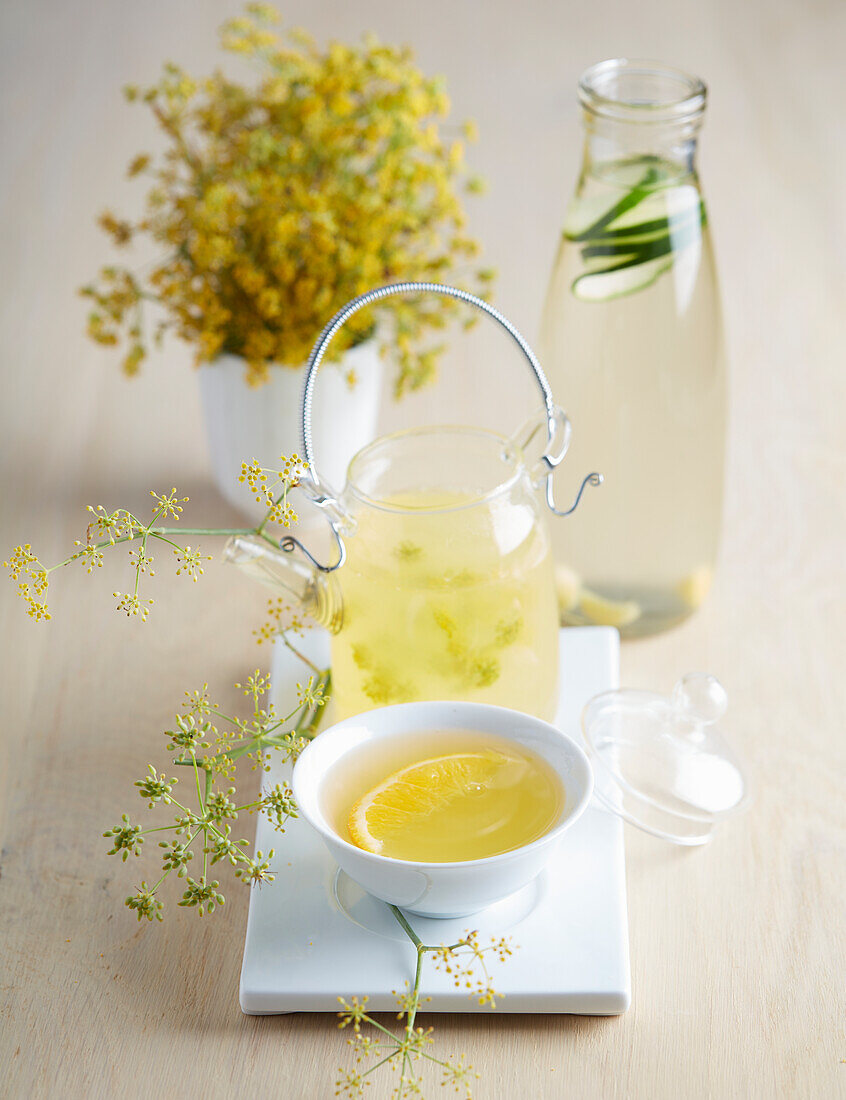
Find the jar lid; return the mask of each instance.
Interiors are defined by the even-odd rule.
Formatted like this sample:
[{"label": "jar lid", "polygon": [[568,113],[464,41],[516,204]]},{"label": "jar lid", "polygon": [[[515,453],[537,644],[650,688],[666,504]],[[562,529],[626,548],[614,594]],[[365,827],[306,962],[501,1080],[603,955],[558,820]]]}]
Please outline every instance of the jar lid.
[{"label": "jar lid", "polygon": [[706,844],[718,822],[739,810],[748,796],[743,769],[716,728],[727,709],[728,696],[719,681],[709,674],[693,673],[682,677],[669,697],[652,692],[624,689],[601,693],[589,701],[582,714],[583,731],[595,773],[595,794],[610,810],[646,832],[682,845]]}]

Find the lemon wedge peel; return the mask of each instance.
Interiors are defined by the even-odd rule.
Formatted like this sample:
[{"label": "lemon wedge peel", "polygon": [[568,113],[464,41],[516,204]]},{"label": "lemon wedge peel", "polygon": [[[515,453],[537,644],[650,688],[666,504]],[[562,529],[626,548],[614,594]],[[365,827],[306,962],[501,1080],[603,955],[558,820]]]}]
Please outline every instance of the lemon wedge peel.
[{"label": "lemon wedge peel", "polygon": [[701,566],[683,579],[679,584],[677,590],[681,598],[688,607],[695,610],[703,603],[710,589],[712,581],[712,570],[707,566]]},{"label": "lemon wedge peel", "polygon": [[[633,600],[618,601],[604,597],[584,586],[577,572],[566,565],[558,564],[555,568],[555,583],[560,617],[576,610],[592,624],[610,626],[620,628],[630,625],[642,615],[641,605]],[[710,583],[710,576],[705,583]]]},{"label": "lemon wedge peel", "polygon": [[580,593],[579,602],[581,612],[594,624],[621,628],[632,624],[640,617],[642,610],[639,604],[635,600],[623,601],[618,601],[605,598],[584,587]]}]

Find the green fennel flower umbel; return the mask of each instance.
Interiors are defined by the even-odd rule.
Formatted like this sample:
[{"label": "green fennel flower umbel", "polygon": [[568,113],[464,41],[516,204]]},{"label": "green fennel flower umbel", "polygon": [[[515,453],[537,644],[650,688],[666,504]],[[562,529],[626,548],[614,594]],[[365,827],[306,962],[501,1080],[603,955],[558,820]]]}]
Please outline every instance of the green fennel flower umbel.
[{"label": "green fennel flower umbel", "polygon": [[[269,771],[272,752],[293,761],[315,734],[330,694],[331,670],[314,666],[298,648],[295,640],[306,624],[279,599],[269,600],[267,622],[254,633],[259,644],[276,637],[300,659],[309,676],[296,687],[296,705],[281,715],[269,698],[271,678],[257,669],[237,685],[250,709],[244,717],[224,712],[210,695],[208,683],[187,693],[171,728],[164,731],[171,767],[184,769],[182,781],[151,763],[133,786],[149,812],[171,814],[169,822],[143,827],[126,814],[102,835],[111,842],[108,855],[143,857],[146,838],[156,834],[159,872],[152,885],[146,877],[124,903],[140,922],[160,923],[165,918],[160,888],[172,875],[184,885],[178,906],[209,915],[226,903],[220,878],[212,877],[212,868],[228,871],[242,883],[259,887],[274,880],[275,849],[250,855],[248,839],[232,837],[245,815],[263,813],[280,835],[298,811],[291,788],[281,782],[264,788],[253,798],[241,802],[233,781],[239,760],[249,761],[252,770]],[[398,908],[389,907],[416,950],[415,979],[396,995],[401,1025],[396,1032],[366,1013],[366,999],[341,1000],[340,1027],[352,1026],[353,1069],[342,1069],[336,1083],[337,1096],[360,1097],[374,1072],[387,1065],[395,1070],[393,1096],[400,1100],[423,1095],[425,1068],[439,1073],[442,1082],[469,1097],[476,1072],[463,1060],[439,1059],[430,1050],[433,1029],[417,1027],[424,959],[428,957],[482,1006],[496,1007],[496,996],[484,961],[489,955],[504,960],[512,951],[505,939],[483,946],[473,930],[453,945],[423,945]],[[77,550],[57,565],[45,568],[27,543],[16,547],[4,564],[34,620],[50,619],[43,598],[51,572],[80,560],[90,575],[106,553],[117,552],[128,542],[134,588],[119,598],[118,609],[145,619],[153,601],[140,598],[141,578],[154,576],[148,546],[160,542],[172,547],[181,565],[192,551],[179,540],[184,535],[222,536],[252,534],[276,544],[267,529],[272,522],[283,524],[291,514],[287,497],[305,468],[296,456],[280,458],[278,470],[261,470],[255,462],[247,464],[269,509],[261,523],[253,529],[188,529],[161,525],[166,518],[178,521],[188,497],[154,493],[153,515],[147,524],[125,509],[87,508],[92,518]]]}]

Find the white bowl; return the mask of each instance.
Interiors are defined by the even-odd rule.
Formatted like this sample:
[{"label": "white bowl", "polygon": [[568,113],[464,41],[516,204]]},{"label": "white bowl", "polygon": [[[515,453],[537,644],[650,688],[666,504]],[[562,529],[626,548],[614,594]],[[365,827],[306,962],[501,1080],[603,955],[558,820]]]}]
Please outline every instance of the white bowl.
[{"label": "white bowl", "polygon": [[[519,890],[538,875],[553,852],[560,836],[578,819],[588,803],[593,789],[593,776],[588,757],[573,740],[548,723],[514,710],[476,703],[439,701],[409,703],[376,709],[342,721],[320,733],[303,751],[293,771],[293,792],[302,815],[319,834],[341,868],[371,895],[420,915],[445,918],[469,915]],[[424,863],[400,860],[366,852],[341,837],[328,820],[321,802],[321,788],[326,775],[346,756],[362,746],[418,732],[451,730],[489,733],[531,749],[549,763],[563,784],[566,804],[560,821],[540,839],[509,852],[476,860],[447,863]]]}]

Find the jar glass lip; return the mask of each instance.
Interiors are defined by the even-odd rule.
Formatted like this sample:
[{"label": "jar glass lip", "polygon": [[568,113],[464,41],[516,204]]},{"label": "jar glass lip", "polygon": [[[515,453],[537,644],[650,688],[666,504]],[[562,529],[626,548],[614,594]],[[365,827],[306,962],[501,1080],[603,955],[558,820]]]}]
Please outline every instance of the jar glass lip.
[{"label": "jar glass lip", "polygon": [[595,115],[624,122],[647,123],[671,123],[695,118],[704,112],[708,89],[701,79],[682,70],[657,61],[625,58],[604,60],[588,68],[581,76],[578,87],[579,99],[584,109]]},{"label": "jar glass lip", "polygon": [[[365,505],[386,512],[421,515],[455,512],[488,504],[511,491],[526,474],[525,458],[516,444],[497,433],[486,429],[461,425],[432,425],[401,430],[374,440],[359,451],[349,463],[345,491]],[[443,504],[405,503],[391,498],[396,494],[414,493],[420,487],[424,493],[455,492],[460,499]],[[397,482],[389,490],[383,483],[386,477],[403,475],[399,464],[404,457],[416,472],[410,484]],[[437,446],[449,460],[440,476],[427,466],[426,457]],[[474,466],[475,476],[466,482],[454,472],[468,462]],[[427,472],[426,486],[419,486],[424,468]],[[441,481],[446,470],[448,484]]]}]

